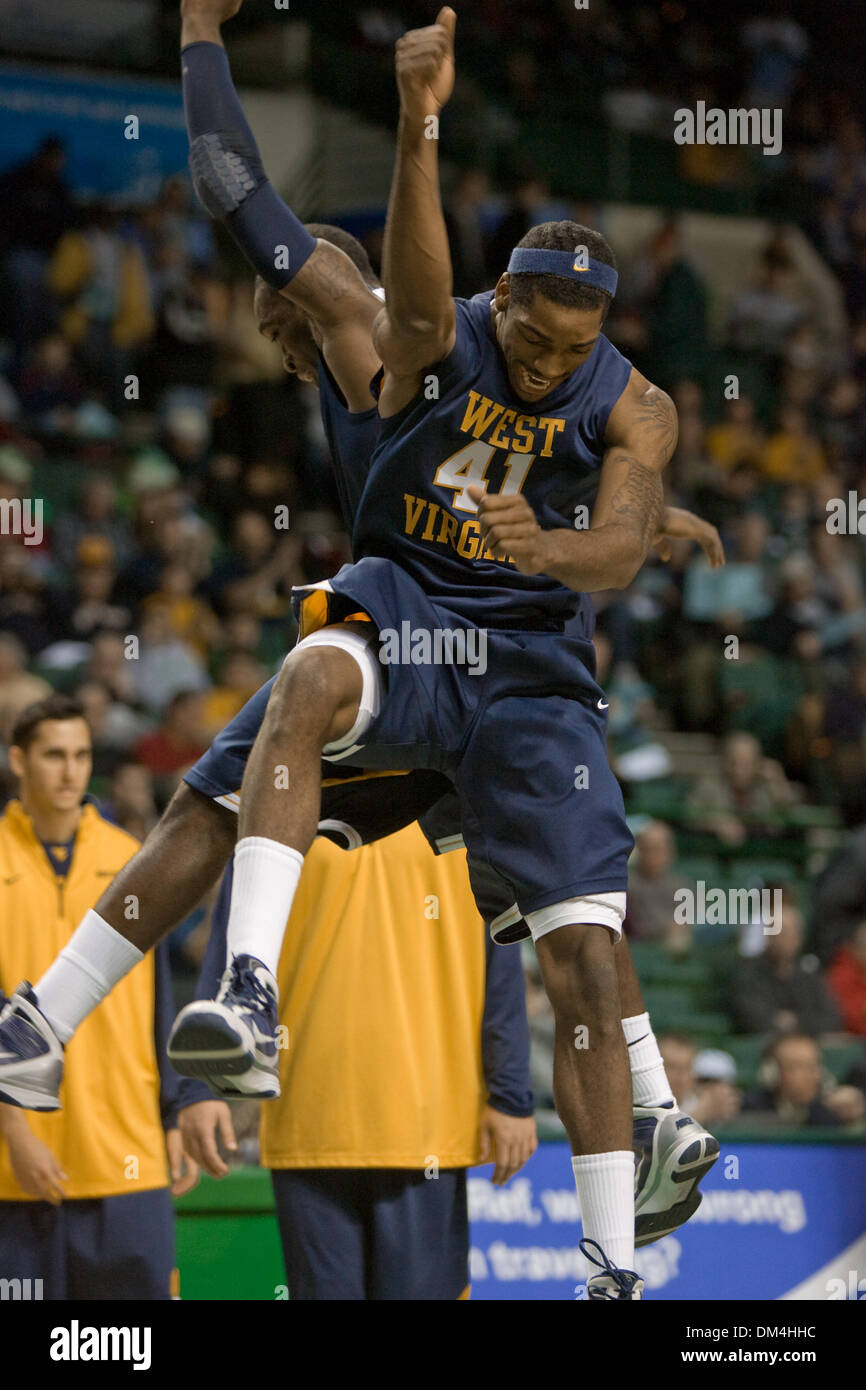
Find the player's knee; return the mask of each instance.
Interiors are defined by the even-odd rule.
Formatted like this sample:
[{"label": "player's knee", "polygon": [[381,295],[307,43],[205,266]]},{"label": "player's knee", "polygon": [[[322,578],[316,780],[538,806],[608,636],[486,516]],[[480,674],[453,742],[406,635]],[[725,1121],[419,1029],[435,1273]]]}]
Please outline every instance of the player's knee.
[{"label": "player's knee", "polygon": [[296,739],[306,731],[317,737],[323,745],[345,731],[340,727],[347,717],[350,723],[356,712],[361,689],[360,674],[353,660],[338,648],[321,646],[293,652],[286,660],[271,693],[267,708],[264,728],[266,736]]}]

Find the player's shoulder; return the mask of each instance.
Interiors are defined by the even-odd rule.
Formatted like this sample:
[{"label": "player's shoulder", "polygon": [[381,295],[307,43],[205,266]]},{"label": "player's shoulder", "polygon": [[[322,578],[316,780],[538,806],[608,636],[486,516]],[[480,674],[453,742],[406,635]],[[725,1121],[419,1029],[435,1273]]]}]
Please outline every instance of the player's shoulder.
[{"label": "player's shoulder", "polygon": [[678,420],[676,406],[669,394],[642,375],[636,368],[632,367],[624,389],[609,418],[609,430],[617,437],[607,439],[610,444],[627,435],[632,441],[639,436],[651,445],[667,463],[676,445],[678,430]]}]

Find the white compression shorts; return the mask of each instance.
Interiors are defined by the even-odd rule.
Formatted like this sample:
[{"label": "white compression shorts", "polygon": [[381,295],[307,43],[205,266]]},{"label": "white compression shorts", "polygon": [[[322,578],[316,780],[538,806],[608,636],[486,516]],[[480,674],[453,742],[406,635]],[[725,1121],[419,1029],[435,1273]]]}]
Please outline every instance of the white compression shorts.
[{"label": "white compression shorts", "polygon": [[362,677],[362,688],[357,717],[350,731],[342,738],[325,746],[321,754],[326,760],[335,762],[349,758],[363,746],[359,741],[363,734],[380,712],[384,691],[384,681],[375,643],[376,639],[357,629],[344,625],[321,628],[299,642],[286,657],[286,661],[292,660],[296,653],[314,646],[328,646],[338,648],[353,657],[360,669]]},{"label": "white compression shorts", "polygon": [[527,914],[526,919],[534,941],[562,926],[572,924],[591,923],[609,928],[620,939],[626,907],[626,892],[601,893],[568,899]]}]

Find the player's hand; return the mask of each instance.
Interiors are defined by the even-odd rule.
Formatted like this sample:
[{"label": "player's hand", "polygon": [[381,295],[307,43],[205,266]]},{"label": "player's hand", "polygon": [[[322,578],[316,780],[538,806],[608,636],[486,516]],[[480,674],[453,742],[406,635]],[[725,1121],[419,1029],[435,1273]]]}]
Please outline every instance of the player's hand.
[{"label": "player's hand", "polygon": [[538,523],[530,504],[521,494],[504,495],[486,494],[477,484],[468,487],[468,495],[478,506],[478,519],[482,538],[497,559],[513,559],[522,574],[541,574],[545,569],[544,532]]},{"label": "player's hand", "polygon": [[515,1117],[504,1114],[487,1105],[482,1114],[479,1130],[481,1163],[494,1162],[493,1185],[503,1185],[523,1166],[537,1149],[538,1141],[534,1117]]},{"label": "player's hand", "polygon": [[166,1131],[166,1147],[169,1163],[169,1170],[172,1181],[171,1188],[172,1196],[179,1197],[194,1189],[198,1183],[200,1175],[198,1164],[185,1149],[181,1132],[177,1127]]},{"label": "player's hand", "polygon": [[20,1186],[28,1195],[58,1206],[66,1196],[62,1186],[68,1179],[52,1151],[28,1129],[21,1130],[12,1137],[7,1136],[11,1166],[16,1179]]},{"label": "player's hand", "polygon": [[186,1153],[208,1173],[216,1179],[225,1176],[229,1170],[219,1153],[217,1139],[221,1140],[224,1148],[231,1152],[237,1151],[237,1143],[227,1102],[215,1099],[197,1103],[184,1108],[179,1114],[179,1125]]},{"label": "player's hand", "polygon": [[725,565],[725,554],[720,535],[716,527],[686,509],[666,507],[661,527],[653,539],[653,545],[662,560],[667,561],[671,558],[670,539],[684,539],[696,541],[700,545],[713,569],[721,567]]},{"label": "player's hand", "polygon": [[435,25],[409,31],[397,41],[395,55],[397,81],[402,110],[419,120],[438,113],[450,98],[454,84],[454,35],[457,15],[449,6],[440,10]]},{"label": "player's hand", "polygon": [[243,0],[181,0],[181,19],[188,19],[193,18],[207,20],[220,25],[235,16],[242,6]]}]

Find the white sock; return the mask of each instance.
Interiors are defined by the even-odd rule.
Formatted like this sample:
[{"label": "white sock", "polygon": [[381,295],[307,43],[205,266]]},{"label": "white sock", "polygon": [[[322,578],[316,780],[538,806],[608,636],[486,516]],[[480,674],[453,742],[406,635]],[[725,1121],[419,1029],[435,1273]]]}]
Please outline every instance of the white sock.
[{"label": "white sock", "polygon": [[657,1106],[674,1100],[657,1042],[650,1023],[649,1014],[645,1013],[621,1021],[628,1049],[631,1072],[634,1106]]},{"label": "white sock", "polygon": [[143,953],[109,924],[93,909],[87,912],[68,943],[35,986],[38,1004],[62,1042],[67,1043],[81,1022],[109,992],[143,957]]},{"label": "white sock", "polygon": [[229,960],[234,956],[245,954],[258,958],[276,976],[282,941],[305,857],[291,847],[265,837],[245,837],[237,842],[234,857],[234,873],[227,935]]},{"label": "white sock", "polygon": [[[628,1270],[634,1270],[634,1198],[635,1154],[631,1150],[571,1157],[581,1212],[584,1238],[596,1241],[614,1266]],[[591,1267],[591,1276],[601,1271]]]}]

